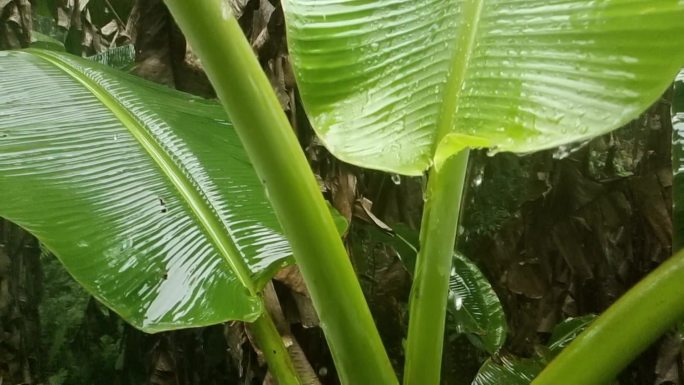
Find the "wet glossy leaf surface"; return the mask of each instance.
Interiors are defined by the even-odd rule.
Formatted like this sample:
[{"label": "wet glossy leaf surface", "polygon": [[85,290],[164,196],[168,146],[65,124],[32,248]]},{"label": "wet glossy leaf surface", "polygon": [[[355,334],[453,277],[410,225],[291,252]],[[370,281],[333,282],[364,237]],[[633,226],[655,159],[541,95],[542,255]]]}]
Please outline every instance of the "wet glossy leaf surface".
[{"label": "wet glossy leaf surface", "polygon": [[491,354],[496,353],[505,343],[507,332],[506,318],[501,304],[490,283],[475,264],[462,255],[456,254],[453,259],[452,270],[449,285],[450,289],[448,306],[449,316],[453,318],[447,324],[447,328],[460,333],[466,333],[468,337],[475,345]]},{"label": "wet glossy leaf surface", "polygon": [[594,321],[598,316],[591,314],[580,317],[569,318],[556,325],[549,340],[548,345],[551,353],[555,354],[559,353]]},{"label": "wet glossy leaf surface", "polygon": [[555,326],[547,345],[543,347],[538,347],[538,353],[544,352],[538,356],[531,358],[521,358],[509,354],[495,355],[488,359],[481,367],[472,385],[528,385],[542,370],[546,365],[581,333],[582,333],[597,316],[590,314],[584,316],[566,319]]},{"label": "wet glossy leaf surface", "polygon": [[540,360],[534,359],[525,359],[507,355],[490,358],[486,361],[481,368],[472,384],[473,385],[529,385],[532,380],[540,373],[544,366]]},{"label": "wet glossy leaf surface", "polygon": [[404,174],[418,175],[431,165],[441,139],[450,133],[463,134],[483,139],[496,151],[531,152],[593,137],[621,126],[646,108],[661,95],[684,60],[684,40],[672,36],[684,36],[684,3],[680,0],[591,1],[585,0],[559,0],[491,1],[477,0],[421,1],[399,0],[285,0],[285,7],[290,51],[303,100],[311,121],[319,136],[334,155],[352,164]]},{"label": "wet glossy leaf surface", "polygon": [[259,181],[220,105],[180,93],[75,57],[44,51],[24,52],[0,52],[0,192],[0,215],[29,230],[55,253],[71,273],[86,289],[137,327],[150,331],[214,324],[231,319],[254,320],[263,309],[255,292],[291,254]]},{"label": "wet glossy leaf surface", "polygon": [[674,94],[672,111],[673,119],[673,145],[672,149],[674,178],[673,183],[673,251],[676,251],[684,247],[684,69],[677,76],[674,87]]}]

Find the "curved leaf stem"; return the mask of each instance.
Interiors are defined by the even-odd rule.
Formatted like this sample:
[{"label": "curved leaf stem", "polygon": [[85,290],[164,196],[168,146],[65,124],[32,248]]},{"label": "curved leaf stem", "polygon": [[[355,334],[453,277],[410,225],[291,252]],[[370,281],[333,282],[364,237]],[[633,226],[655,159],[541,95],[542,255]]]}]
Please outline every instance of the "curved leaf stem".
[{"label": "curved leaf stem", "polygon": [[556,357],[532,383],[532,385],[562,385],[566,384],[603,385],[609,383],[637,356],[674,324],[684,318],[684,251],[681,251],[659,267],[630,290],[597,319],[575,340]]},{"label": "curved leaf stem", "polygon": [[271,373],[278,381],[278,385],[303,385],[299,379],[290,356],[284,344],[283,340],[276,327],[268,311],[265,311],[257,320],[252,323],[248,324],[251,332],[255,339],[258,346],[263,353]]},{"label": "curved leaf stem", "polygon": [[267,78],[261,68],[227,2],[219,0],[190,1],[186,0],[165,0],[168,7],[199,57],[208,76],[235,126],[237,132],[268,194],[309,290],[331,350],[341,382],[345,385],[392,385],[397,383],[396,376],[381,341],[357,278],[317,183],[298,141]]},{"label": "curved leaf stem", "polygon": [[449,280],[451,268],[469,153],[467,149],[447,159],[439,170],[433,167],[430,172],[427,189],[427,198],[421,225],[420,242],[421,246],[417,259],[410,299],[410,313],[404,374],[404,385],[438,385],[440,381],[441,364],[447,301],[449,288]]}]

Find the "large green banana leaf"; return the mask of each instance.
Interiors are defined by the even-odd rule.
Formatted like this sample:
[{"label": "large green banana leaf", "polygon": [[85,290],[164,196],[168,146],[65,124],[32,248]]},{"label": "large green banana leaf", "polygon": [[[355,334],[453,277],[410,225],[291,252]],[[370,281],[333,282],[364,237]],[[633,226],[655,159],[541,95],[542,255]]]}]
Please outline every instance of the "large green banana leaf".
[{"label": "large green banana leaf", "polygon": [[657,99],[666,88],[684,60],[684,0],[372,0],[284,0],[291,56],[302,97],[314,129],[334,155],[356,165],[416,176],[441,159],[468,145],[524,153],[587,139],[623,125]]},{"label": "large green banana leaf", "polygon": [[672,147],[674,179],[673,184],[673,226],[674,230],[673,237],[673,252],[677,252],[684,247],[684,70],[682,70],[676,78],[674,86],[674,94],[672,111],[673,117],[673,147]]},{"label": "large green banana leaf", "polygon": [[70,272],[87,290],[138,328],[153,331],[212,324],[231,319],[252,321],[263,311],[257,293],[274,270],[286,263],[291,251],[280,230],[263,189],[220,105],[159,86],[92,62],[49,51],[30,50],[26,52],[0,52],[0,215],[30,231],[58,256]]}]

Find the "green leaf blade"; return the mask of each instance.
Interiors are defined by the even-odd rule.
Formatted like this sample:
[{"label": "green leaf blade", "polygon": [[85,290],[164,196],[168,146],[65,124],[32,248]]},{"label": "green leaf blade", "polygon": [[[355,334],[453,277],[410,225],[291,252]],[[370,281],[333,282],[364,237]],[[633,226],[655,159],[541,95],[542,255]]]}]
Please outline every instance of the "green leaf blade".
[{"label": "green leaf blade", "polygon": [[446,134],[457,133],[486,139],[494,150],[524,153],[588,139],[624,125],[661,95],[684,60],[684,41],[671,37],[684,35],[684,4],[677,0],[602,1],[568,0],[485,1],[481,0],[411,2],[398,0],[388,1],[325,0],[321,1],[287,0],[285,4],[289,43],[296,75],[304,103],[313,125],[321,139],[336,156],[353,164],[402,174],[417,175],[432,165],[437,145]]},{"label": "green leaf blade", "polygon": [[447,324],[447,328],[452,328],[461,333],[466,333],[468,337],[475,345],[491,354],[498,352],[506,341],[507,331],[507,324],[503,308],[496,294],[487,279],[473,262],[459,254],[454,254],[453,265],[449,285],[449,296],[448,311],[453,318],[452,322]]},{"label": "green leaf blade", "polygon": [[548,346],[551,352],[555,354],[558,353],[570,343],[592,323],[597,317],[595,314],[589,314],[579,317],[569,318],[564,320],[554,327],[553,331],[548,343]]},{"label": "green leaf blade", "polygon": [[543,368],[544,363],[536,359],[530,359],[520,358],[509,355],[502,355],[488,359],[482,366],[471,385],[528,385]]},{"label": "green leaf blade", "polygon": [[72,275],[94,295],[140,329],[155,331],[212,324],[234,319],[253,321],[263,310],[255,291],[290,254],[261,186],[219,105],[166,89],[77,58],[37,51],[0,53],[0,66],[14,69],[0,77],[0,186],[6,199],[0,203],[0,214],[32,232],[60,258]]}]

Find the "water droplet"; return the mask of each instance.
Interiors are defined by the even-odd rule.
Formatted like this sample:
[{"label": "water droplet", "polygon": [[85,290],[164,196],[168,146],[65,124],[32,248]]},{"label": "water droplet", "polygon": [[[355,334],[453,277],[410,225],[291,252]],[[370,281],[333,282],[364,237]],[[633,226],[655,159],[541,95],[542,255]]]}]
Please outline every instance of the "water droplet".
[{"label": "water droplet", "polygon": [[117,141],[119,139],[119,135],[117,134],[115,134],[113,138],[114,141]]},{"label": "water droplet", "polygon": [[396,185],[400,185],[401,183],[401,176],[397,174],[392,174],[391,177],[392,182]]},{"label": "water droplet", "polygon": [[377,51],[380,47],[379,43],[375,42],[374,41],[371,45],[371,49],[374,51]]},{"label": "water droplet", "polygon": [[553,159],[563,159],[567,157],[571,154],[579,150],[588,144],[591,141],[586,141],[578,143],[574,143],[567,145],[560,146],[553,154]]},{"label": "water droplet", "polygon": [[126,238],[122,244],[121,245],[121,250],[124,251],[132,247],[133,245],[133,239],[131,238]]},{"label": "water droplet", "polygon": [[455,307],[457,311],[460,311],[462,309],[463,305],[463,299],[461,296],[457,296],[454,301],[455,303]]},{"label": "water droplet", "polygon": [[553,154],[553,158],[558,160],[563,159],[568,157],[571,153],[567,146],[560,146]]},{"label": "water droplet", "polygon": [[481,174],[479,174],[474,178],[473,183],[476,187],[481,185],[483,181],[483,175]]},{"label": "water droplet", "polygon": [[84,240],[82,240],[78,242],[77,245],[80,248],[84,248],[89,247],[89,243]]}]

